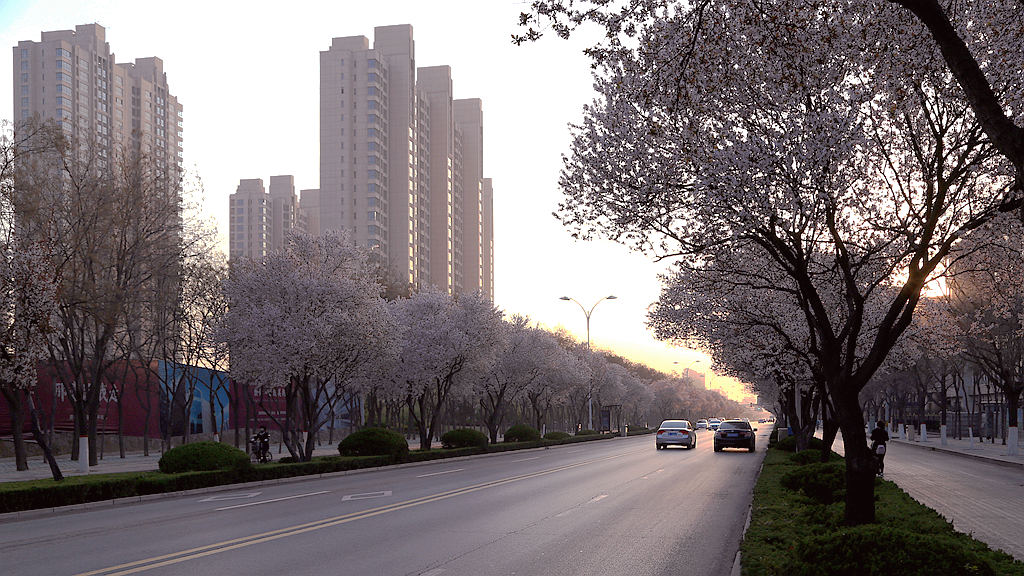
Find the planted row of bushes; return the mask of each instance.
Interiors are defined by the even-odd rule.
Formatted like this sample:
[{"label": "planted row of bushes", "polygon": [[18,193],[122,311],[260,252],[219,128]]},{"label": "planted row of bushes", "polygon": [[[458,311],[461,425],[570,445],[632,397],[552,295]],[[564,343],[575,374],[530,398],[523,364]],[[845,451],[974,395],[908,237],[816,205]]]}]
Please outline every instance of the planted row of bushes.
[{"label": "planted row of bushes", "polygon": [[852,527],[844,525],[845,468],[842,458],[832,453],[828,462],[820,463],[820,447],[795,453],[775,448],[768,449],[754,492],[751,521],[741,547],[742,575],[766,575],[806,576],[826,574],[840,576],[895,574],[906,576],[953,574],[1024,576],[1024,564],[964,534],[959,533],[935,511],[915,501],[892,482],[877,479],[875,488],[876,502],[876,523]]},{"label": "planted row of bushes", "polygon": [[607,438],[607,436],[570,436],[562,439],[548,438],[524,442],[509,442],[492,445],[475,444],[427,451],[409,451],[407,442],[402,435],[392,431],[377,429],[365,429],[347,437],[339,445],[339,456],[316,457],[310,462],[275,462],[267,464],[252,465],[244,452],[228,445],[209,442],[190,443],[170,450],[160,460],[160,472],[141,472],[71,476],[58,483],[50,479],[19,482],[0,483],[0,513],[55,507],[210,487],[229,484],[322,474],[383,466],[406,462],[420,462],[455,457],[541,447]]}]

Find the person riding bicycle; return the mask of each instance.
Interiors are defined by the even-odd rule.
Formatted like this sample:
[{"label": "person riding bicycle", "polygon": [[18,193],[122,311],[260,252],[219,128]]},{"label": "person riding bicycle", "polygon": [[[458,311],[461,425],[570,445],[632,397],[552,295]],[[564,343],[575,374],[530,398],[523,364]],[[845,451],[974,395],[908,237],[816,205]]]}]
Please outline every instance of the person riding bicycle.
[{"label": "person riding bicycle", "polygon": [[267,454],[269,454],[270,444],[270,438],[265,426],[260,426],[259,430],[255,436],[254,439],[256,446],[257,456],[261,461],[265,459]]},{"label": "person riding bicycle", "polygon": [[870,436],[871,444],[871,451],[874,455],[876,459],[878,468],[877,474],[882,476],[884,467],[884,459],[886,451],[886,443],[890,440],[889,435],[885,428],[885,421],[879,420],[875,429],[873,429]]}]

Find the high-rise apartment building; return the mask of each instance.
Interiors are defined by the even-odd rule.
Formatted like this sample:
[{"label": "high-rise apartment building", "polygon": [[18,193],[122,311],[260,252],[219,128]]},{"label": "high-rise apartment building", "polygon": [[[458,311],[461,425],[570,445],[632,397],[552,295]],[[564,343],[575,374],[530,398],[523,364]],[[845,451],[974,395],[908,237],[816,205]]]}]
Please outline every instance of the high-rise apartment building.
[{"label": "high-rise apartment building", "polygon": [[[484,289],[484,260],[489,253],[483,248],[482,157],[482,105],[478,99],[462,101],[454,108],[450,66],[416,67],[412,26],[406,25],[375,27],[373,44],[364,36],[334,38],[329,49],[321,52],[320,189],[302,193],[301,209],[312,231],[315,220],[317,233],[346,229],[356,242],[369,248],[376,261],[387,271],[388,281],[416,288],[433,285],[455,294]],[[466,214],[464,195],[468,186],[470,214]],[[463,230],[467,221],[471,231]]]},{"label": "high-rise apartment building", "polygon": [[269,192],[265,189],[263,179],[242,179],[229,200],[229,259],[234,260],[243,257],[259,259],[271,251],[283,249],[285,234],[294,228],[304,228],[300,212],[292,175],[271,176]]},{"label": "high-rise apartment building", "polygon": [[40,41],[21,41],[14,49],[14,119],[17,124],[35,117],[55,120],[76,146],[80,155],[94,155],[97,168],[108,169],[122,158],[138,155],[150,162],[159,178],[165,179],[170,192],[179,194],[182,169],[182,106],[170,91],[162,60],[156,57],[140,58],[133,63],[117,63],[105,36],[105,29],[97,24],[84,24],[70,30],[42,32]]},{"label": "high-rise apartment building", "polygon": [[483,171],[483,116],[482,101],[478,99],[462,99],[453,101],[453,110],[455,123],[461,134],[461,150],[462,154],[461,169],[461,275],[462,291],[473,292],[481,291],[484,285],[483,274],[484,243],[483,236],[483,204],[482,193]]}]

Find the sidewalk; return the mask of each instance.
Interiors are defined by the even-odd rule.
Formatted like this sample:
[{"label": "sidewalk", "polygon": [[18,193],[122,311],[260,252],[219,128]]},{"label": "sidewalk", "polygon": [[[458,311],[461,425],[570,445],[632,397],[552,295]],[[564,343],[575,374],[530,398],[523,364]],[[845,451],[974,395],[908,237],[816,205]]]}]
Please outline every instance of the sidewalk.
[{"label": "sidewalk", "polygon": [[[124,459],[120,458],[117,452],[109,453],[89,470],[88,474],[152,471],[158,470],[158,464],[161,454],[157,448],[151,451],[149,456],[144,456],[142,452],[128,453]],[[0,483],[52,478],[49,467],[42,456],[35,456],[28,459],[29,471],[17,471],[14,457],[0,458]],[[70,455],[61,455],[56,457],[57,463],[65,476],[74,476],[81,475],[78,462],[70,460]],[[336,446],[323,445],[314,450],[313,456],[338,455]],[[288,456],[287,450],[277,453],[276,446],[272,449],[275,460]]]},{"label": "sidewalk", "polygon": [[929,450],[945,452],[965,457],[985,460],[1012,467],[1024,468],[1024,446],[1018,445],[1018,455],[1014,456],[1009,455],[1008,446],[1002,444],[1001,439],[996,439],[994,445],[990,440],[980,441],[976,439],[972,442],[968,439],[959,440],[947,437],[946,445],[941,444],[941,438],[936,434],[930,434],[924,442],[917,434],[914,440],[900,440],[897,434],[892,434],[890,442],[907,445]]}]

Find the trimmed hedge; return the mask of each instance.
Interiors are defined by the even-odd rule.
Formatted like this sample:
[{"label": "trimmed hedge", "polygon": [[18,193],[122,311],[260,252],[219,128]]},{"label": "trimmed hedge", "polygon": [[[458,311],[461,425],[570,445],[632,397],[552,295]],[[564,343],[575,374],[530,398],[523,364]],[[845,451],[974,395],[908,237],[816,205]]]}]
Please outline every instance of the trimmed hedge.
[{"label": "trimmed hedge", "polygon": [[441,436],[442,447],[447,449],[454,448],[476,447],[483,448],[487,446],[489,442],[487,435],[477,430],[464,428],[450,430]]},{"label": "trimmed hedge", "polygon": [[164,454],[160,459],[158,465],[161,472],[168,474],[196,471],[207,471],[233,469],[240,470],[250,467],[249,457],[246,453],[232,446],[216,442],[202,441],[187,444],[173,448]]},{"label": "trimmed hedge", "polygon": [[516,424],[511,427],[504,433],[504,442],[528,442],[539,441],[541,438],[539,431],[525,424]]},{"label": "trimmed hedge", "polygon": [[[742,575],[783,576],[897,574],[904,576],[931,576],[935,574],[1024,576],[1024,564],[1002,552],[992,550],[982,543],[954,530],[952,525],[933,510],[915,501],[891,481],[875,479],[876,520],[874,524],[853,527],[845,526],[842,489],[835,489],[835,481],[799,480],[795,478],[832,467],[837,471],[844,471],[842,462],[799,464],[793,454],[769,447],[754,490],[750,524],[741,546]],[[815,484],[828,485],[833,501],[829,504],[807,497],[804,489]],[[834,477],[832,470],[824,475]]]},{"label": "trimmed hedge", "polygon": [[403,435],[397,432],[381,428],[365,428],[349,435],[339,443],[338,449],[341,456],[390,456],[398,461],[408,455],[409,451],[408,443]]},{"label": "trimmed hedge", "polygon": [[580,436],[599,435],[599,432],[596,431],[591,429],[582,429],[578,431],[577,431],[575,435]]},{"label": "trimmed hedge", "polygon": [[572,437],[571,435],[565,432],[559,431],[552,431],[545,434],[543,438],[545,440],[552,440],[556,441],[560,440],[564,440]]},{"label": "trimmed hedge", "polygon": [[783,475],[780,482],[782,486],[795,492],[801,492],[805,495],[823,504],[829,504],[841,500],[845,493],[845,464],[841,462],[831,462],[829,463],[814,463],[797,466]]},{"label": "trimmed hedge", "polygon": [[[788,436],[781,441],[770,442],[770,446],[783,451],[796,453],[796,440],[795,436]],[[810,437],[806,450],[815,450],[820,451],[824,449],[824,443],[820,438],[814,437]]]}]

